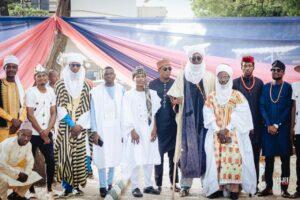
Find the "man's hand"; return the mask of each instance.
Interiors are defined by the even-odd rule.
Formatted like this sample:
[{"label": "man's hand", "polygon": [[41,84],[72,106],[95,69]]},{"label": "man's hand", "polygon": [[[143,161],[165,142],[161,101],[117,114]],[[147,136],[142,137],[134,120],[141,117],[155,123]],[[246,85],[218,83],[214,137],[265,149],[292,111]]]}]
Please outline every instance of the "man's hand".
[{"label": "man's hand", "polygon": [[94,132],[91,137],[92,137],[93,143],[96,145],[98,145],[98,141],[100,138],[100,136],[96,133],[98,132]]},{"label": "man's hand", "polygon": [[27,181],[28,177],[28,175],[22,172],[20,172],[18,176],[18,179],[17,180],[23,183]]},{"label": "man's hand", "polygon": [[272,126],[268,126],[268,133],[272,134],[270,135],[275,135],[277,132],[277,128],[275,126],[271,125]]},{"label": "man's hand", "polygon": [[72,137],[76,137],[81,133],[82,129],[83,128],[79,125],[75,125],[72,129],[71,127],[71,131],[70,129]]},{"label": "man's hand", "polygon": [[221,131],[217,132],[217,136],[221,144],[225,144],[226,142],[226,137],[222,129]]},{"label": "man's hand", "polygon": [[291,144],[296,145],[296,141],[295,132],[293,128],[292,130],[291,128],[290,133]]},{"label": "man's hand", "polygon": [[16,133],[18,129],[16,127],[12,126],[9,128],[9,134],[15,134]]},{"label": "man's hand", "polygon": [[182,97],[177,97],[179,98],[173,97],[171,97],[171,101],[173,105],[181,105],[182,103]]},{"label": "man's hand", "polygon": [[134,129],[131,131],[131,133],[132,143],[137,144],[139,144],[139,139],[140,137],[139,136]]},{"label": "man's hand", "polygon": [[12,121],[12,126],[18,129],[19,129],[22,123],[22,121],[18,119],[12,119],[11,123]]},{"label": "man's hand", "polygon": [[156,128],[154,128],[151,133],[151,142],[154,142],[156,140],[157,136],[157,132]]}]

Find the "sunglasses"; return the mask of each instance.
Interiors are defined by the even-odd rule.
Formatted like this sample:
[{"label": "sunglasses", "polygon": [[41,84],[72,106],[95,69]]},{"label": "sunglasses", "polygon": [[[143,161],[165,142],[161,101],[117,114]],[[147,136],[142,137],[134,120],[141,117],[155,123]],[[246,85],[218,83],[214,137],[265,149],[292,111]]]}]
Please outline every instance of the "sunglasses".
[{"label": "sunglasses", "polygon": [[276,73],[281,72],[284,70],[280,69],[271,69],[272,72],[278,72]]},{"label": "sunglasses", "polygon": [[167,71],[167,70],[171,71],[173,69],[170,67],[166,67],[162,68],[163,71]]},{"label": "sunglasses", "polygon": [[70,64],[69,66],[73,68],[75,67],[79,67],[77,68],[81,67],[81,64]]},{"label": "sunglasses", "polygon": [[193,56],[192,59],[193,62],[201,62],[202,61],[202,57],[200,56]]}]

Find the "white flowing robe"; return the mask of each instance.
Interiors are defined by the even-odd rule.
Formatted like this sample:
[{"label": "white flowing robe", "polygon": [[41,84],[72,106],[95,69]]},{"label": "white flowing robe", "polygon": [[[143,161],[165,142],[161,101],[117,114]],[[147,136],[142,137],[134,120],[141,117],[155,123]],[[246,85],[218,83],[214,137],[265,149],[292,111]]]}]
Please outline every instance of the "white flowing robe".
[{"label": "white flowing robe", "polygon": [[[168,96],[169,95],[176,98],[182,98],[182,102],[179,106],[179,110],[177,114],[176,115],[177,131],[176,138],[176,143],[174,159],[174,163],[180,162],[179,161],[181,154],[182,133],[182,123],[183,115],[184,95],[184,71],[182,71],[176,78],[174,83],[168,92]],[[215,75],[210,72],[206,70],[204,73],[203,78],[203,83],[204,89],[206,96],[212,92],[215,91]]]},{"label": "white flowing robe", "polygon": [[[251,194],[255,194],[256,190],[256,173],[255,168],[252,148],[249,133],[253,129],[253,125],[251,113],[247,100],[243,97],[244,101],[240,104],[236,104],[236,106],[232,112],[231,116],[231,120],[227,127],[228,130],[236,129],[237,133],[238,144],[240,152],[242,159],[242,187],[244,191]],[[208,107],[209,106],[204,106],[203,110],[204,120],[204,125],[208,130],[205,141],[206,163],[206,171],[203,180],[203,191],[206,196],[208,196],[219,190],[218,173],[215,159],[214,144],[214,139],[215,133],[218,129],[216,122],[216,118],[213,109]]]},{"label": "white flowing robe", "polygon": [[[0,143],[0,188],[2,183],[7,183],[9,187],[13,187],[24,186],[30,185],[40,180],[42,177],[32,170],[33,169],[34,161],[31,144],[30,142],[24,146],[20,146],[17,141],[17,136],[6,139]],[[27,181],[23,183],[17,180],[20,172],[22,172],[28,175]]]},{"label": "white flowing robe", "polygon": [[106,89],[104,84],[103,84],[96,87],[91,90],[91,96],[93,103],[94,108],[95,116],[91,115],[91,121],[95,119],[96,129],[98,134],[102,139],[104,143],[102,147],[97,145],[93,144],[93,161],[96,166],[99,169],[112,167],[116,167],[120,165],[122,153],[122,143],[121,120],[121,108],[124,91],[123,87],[119,84],[115,84],[115,90],[114,99],[111,98]]},{"label": "white flowing robe", "polygon": [[[136,91],[136,89],[133,89],[125,93],[123,100],[122,107],[122,129],[124,141],[124,148],[122,164],[122,173],[124,179],[128,179],[131,175],[133,169],[137,166],[147,165],[149,164],[156,165],[160,164],[161,160],[158,147],[158,142],[157,138],[154,142],[151,142],[151,133],[153,129],[154,116],[160,107],[160,99],[157,94],[155,90],[150,90],[151,99],[152,105],[152,123],[148,126],[148,117],[146,103],[146,96],[144,91],[142,92]],[[139,144],[132,144],[131,131],[135,129],[140,138]]]}]

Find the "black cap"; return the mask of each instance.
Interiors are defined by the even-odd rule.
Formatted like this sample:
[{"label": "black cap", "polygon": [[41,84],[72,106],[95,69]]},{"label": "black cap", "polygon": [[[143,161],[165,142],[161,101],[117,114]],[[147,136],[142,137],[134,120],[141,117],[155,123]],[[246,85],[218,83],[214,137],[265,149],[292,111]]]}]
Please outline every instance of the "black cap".
[{"label": "black cap", "polygon": [[285,65],[284,63],[279,60],[275,60],[272,64],[272,68],[276,68],[275,67],[279,68],[284,71],[285,71],[286,66]]}]

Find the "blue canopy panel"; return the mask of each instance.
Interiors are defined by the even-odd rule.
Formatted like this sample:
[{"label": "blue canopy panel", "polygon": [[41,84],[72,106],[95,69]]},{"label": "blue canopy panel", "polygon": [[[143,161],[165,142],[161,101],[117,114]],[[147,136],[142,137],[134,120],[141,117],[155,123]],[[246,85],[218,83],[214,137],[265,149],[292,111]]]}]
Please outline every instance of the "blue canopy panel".
[{"label": "blue canopy panel", "polygon": [[48,18],[46,17],[0,17],[0,42],[2,42],[12,37],[16,36],[25,31],[35,26],[40,23],[44,20]]},{"label": "blue canopy panel", "polygon": [[240,59],[243,55],[248,54],[255,56],[256,61],[270,63],[276,59],[280,59],[287,64],[293,64],[300,63],[300,17],[288,17],[238,18],[210,18],[188,19],[174,19],[152,18],[128,18],[83,17],[79,18],[63,18],[67,21],[72,24],[95,33],[96,34],[104,34],[117,36],[135,40],[140,42],[162,46],[173,49],[182,50],[183,46],[204,43],[211,43],[207,50],[208,55]]}]

